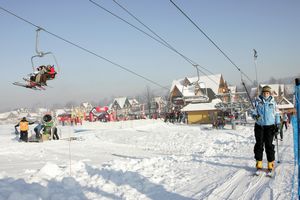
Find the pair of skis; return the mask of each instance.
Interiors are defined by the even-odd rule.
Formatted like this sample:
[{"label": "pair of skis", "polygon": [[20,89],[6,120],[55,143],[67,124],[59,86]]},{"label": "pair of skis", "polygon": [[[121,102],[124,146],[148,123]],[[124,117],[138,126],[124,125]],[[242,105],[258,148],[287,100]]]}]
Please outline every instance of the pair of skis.
[{"label": "pair of skis", "polygon": [[25,78],[23,78],[25,82],[26,83],[16,82],[12,83],[17,86],[19,86],[27,88],[34,90],[46,90],[46,88],[42,86],[42,85],[38,83]]},{"label": "pair of skis", "polygon": [[258,176],[262,176],[265,175],[266,177],[270,177],[270,178],[274,177],[275,173],[275,169],[271,170],[265,169],[256,169],[256,171],[254,175]]}]

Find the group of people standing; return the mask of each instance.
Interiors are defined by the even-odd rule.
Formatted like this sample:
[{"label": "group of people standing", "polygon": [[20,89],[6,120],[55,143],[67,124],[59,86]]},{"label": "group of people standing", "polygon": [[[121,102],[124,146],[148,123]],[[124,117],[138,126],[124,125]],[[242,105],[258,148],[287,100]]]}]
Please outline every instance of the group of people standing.
[{"label": "group of people standing", "polygon": [[[50,139],[59,139],[59,137],[57,133],[57,129],[54,125],[54,123],[51,119],[51,121],[45,121],[44,123],[38,122],[30,122],[25,118],[27,117],[23,117],[19,123],[15,125],[15,130],[16,134],[20,134],[20,136],[19,141],[28,142],[29,140],[28,136],[29,126],[35,123],[37,123],[37,124],[34,129],[35,134],[35,138],[36,140],[40,140],[42,137],[42,130],[43,132],[44,133],[49,133],[53,138]],[[19,127],[20,133],[17,128],[17,127]],[[51,131],[53,131],[52,134],[51,133]]]},{"label": "group of people standing", "polygon": [[176,111],[174,110],[168,113],[166,113],[165,117],[164,122],[168,122],[175,123],[175,122],[182,123],[187,123],[187,113],[182,111]]}]

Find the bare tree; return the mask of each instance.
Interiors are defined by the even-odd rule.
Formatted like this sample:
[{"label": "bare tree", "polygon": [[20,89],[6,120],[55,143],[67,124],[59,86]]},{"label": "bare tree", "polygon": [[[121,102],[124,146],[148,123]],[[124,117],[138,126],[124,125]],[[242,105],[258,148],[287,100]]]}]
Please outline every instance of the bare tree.
[{"label": "bare tree", "polygon": [[149,117],[151,116],[151,101],[153,94],[152,96],[152,92],[150,95],[150,87],[149,86],[145,87],[147,88],[147,95],[146,93],[147,101],[147,105],[148,109]]},{"label": "bare tree", "polygon": [[68,101],[65,105],[66,108],[70,108],[74,107],[78,105],[75,101]]}]

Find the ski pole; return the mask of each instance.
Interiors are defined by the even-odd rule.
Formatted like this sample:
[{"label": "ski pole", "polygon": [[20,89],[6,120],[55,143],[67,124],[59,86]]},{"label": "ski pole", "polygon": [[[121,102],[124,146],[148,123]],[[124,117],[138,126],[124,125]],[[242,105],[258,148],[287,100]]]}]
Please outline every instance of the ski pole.
[{"label": "ski pole", "polygon": [[275,134],[277,134],[276,139],[277,153],[277,163],[280,163],[279,155],[279,151],[278,148],[279,150],[278,145],[279,147],[278,142],[278,132]]},{"label": "ski pole", "polygon": [[251,105],[253,109],[254,111],[255,109],[255,108],[252,102],[252,100],[246,86],[243,80],[242,79],[242,83],[246,92],[247,95]]}]

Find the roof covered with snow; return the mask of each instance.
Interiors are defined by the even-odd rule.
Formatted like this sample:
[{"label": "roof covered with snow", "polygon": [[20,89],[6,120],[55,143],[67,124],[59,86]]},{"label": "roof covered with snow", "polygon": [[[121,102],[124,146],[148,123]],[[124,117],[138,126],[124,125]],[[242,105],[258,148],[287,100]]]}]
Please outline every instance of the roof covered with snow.
[{"label": "roof covered with snow", "polygon": [[[192,78],[187,77],[182,79],[174,80],[171,87],[170,91],[171,93],[176,86],[180,92],[181,92],[183,96],[194,96],[195,86],[193,83],[197,83],[198,82],[200,86],[200,88],[211,88],[215,94],[218,94],[219,86],[222,75],[220,74],[216,74],[214,75],[200,76],[198,81],[198,77],[190,77]],[[184,84],[187,80],[190,84],[188,85]]]},{"label": "roof covered with snow", "polygon": [[294,108],[294,104],[292,104],[289,100],[282,96],[281,97],[276,99],[278,108],[281,109],[290,109]]},{"label": "roof covered with snow", "polygon": [[212,102],[208,103],[200,103],[192,104],[194,103],[189,104],[181,109],[181,111],[197,111],[212,110],[216,110],[218,109],[214,106],[218,103],[219,103],[223,102],[219,99],[213,99]]},{"label": "roof covered with snow", "polygon": [[113,104],[117,103],[120,107],[120,108],[124,108],[127,104],[131,104],[130,103],[127,97],[117,97],[119,98],[115,98],[113,102]]},{"label": "roof covered with snow", "polygon": [[129,103],[132,105],[136,105],[140,103],[136,100],[138,99],[133,98],[135,99],[129,99]]}]

